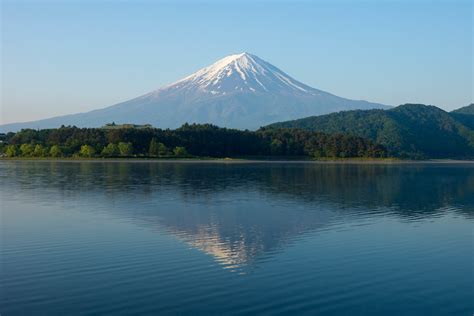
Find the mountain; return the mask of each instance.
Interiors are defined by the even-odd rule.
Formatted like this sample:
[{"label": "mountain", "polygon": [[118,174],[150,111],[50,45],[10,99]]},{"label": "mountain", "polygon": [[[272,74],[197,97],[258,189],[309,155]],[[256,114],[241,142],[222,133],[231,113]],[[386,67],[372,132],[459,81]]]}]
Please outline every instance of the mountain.
[{"label": "mountain", "polygon": [[386,147],[390,154],[395,156],[417,158],[461,158],[474,157],[474,130],[471,126],[458,119],[458,115],[446,112],[436,107],[417,104],[405,104],[389,110],[367,110],[347,111],[283,122],[272,124],[265,128],[297,128],[328,133],[344,133],[370,139]]},{"label": "mountain", "polygon": [[474,104],[471,104],[471,105],[455,110],[450,113],[451,116],[466,126],[474,130]]},{"label": "mountain", "polygon": [[363,101],[345,99],[308,86],[294,79],[276,67],[254,55],[247,53],[228,56],[174,83],[134,99],[94,111],[51,118],[32,122],[8,124],[0,127],[0,131],[14,131],[24,128],[54,128],[63,125],[75,125],[79,127],[99,127],[111,122],[121,123],[150,124],[162,128],[176,128],[185,123],[211,123],[219,126],[244,129],[255,129],[273,122],[352,109],[387,108],[387,106]]},{"label": "mountain", "polygon": [[473,103],[469,105],[453,111],[453,113],[465,114],[474,115],[474,103]]}]

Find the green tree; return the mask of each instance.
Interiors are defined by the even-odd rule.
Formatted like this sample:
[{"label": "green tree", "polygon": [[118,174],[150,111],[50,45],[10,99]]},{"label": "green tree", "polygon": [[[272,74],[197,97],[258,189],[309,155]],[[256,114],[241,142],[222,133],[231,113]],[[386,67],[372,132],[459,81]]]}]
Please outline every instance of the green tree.
[{"label": "green tree", "polygon": [[50,148],[49,155],[52,157],[58,157],[62,156],[62,152],[59,146],[58,145],[54,145]]},{"label": "green tree", "polygon": [[157,156],[159,155],[159,151],[158,142],[157,143],[156,138],[153,137],[150,142],[149,149],[149,155],[152,156]]},{"label": "green tree", "polygon": [[159,156],[164,156],[168,154],[168,148],[162,143],[158,143],[158,152]]},{"label": "green tree", "polygon": [[281,155],[283,150],[283,143],[281,140],[277,139],[273,139],[271,142],[270,147],[271,153],[277,155]]},{"label": "green tree", "polygon": [[33,152],[34,149],[32,145],[30,144],[25,143],[20,146],[21,155],[25,157],[31,156]]},{"label": "green tree", "polygon": [[180,157],[185,157],[189,155],[185,147],[183,147],[178,146],[174,148],[173,152],[175,156]]},{"label": "green tree", "polygon": [[79,152],[80,156],[85,157],[92,157],[95,153],[95,151],[93,147],[89,145],[82,145]]},{"label": "green tree", "polygon": [[17,147],[14,145],[8,145],[6,148],[5,153],[7,156],[8,157],[14,157],[18,155]]},{"label": "green tree", "polygon": [[133,152],[133,148],[132,143],[128,142],[119,142],[118,146],[119,150],[121,156],[131,156]]},{"label": "green tree", "polygon": [[120,151],[117,145],[112,143],[109,143],[108,145],[104,147],[101,153],[101,155],[105,157],[109,157],[118,156]]},{"label": "green tree", "polygon": [[33,156],[38,157],[45,157],[46,155],[46,150],[42,145],[38,144],[35,147],[33,152]]}]

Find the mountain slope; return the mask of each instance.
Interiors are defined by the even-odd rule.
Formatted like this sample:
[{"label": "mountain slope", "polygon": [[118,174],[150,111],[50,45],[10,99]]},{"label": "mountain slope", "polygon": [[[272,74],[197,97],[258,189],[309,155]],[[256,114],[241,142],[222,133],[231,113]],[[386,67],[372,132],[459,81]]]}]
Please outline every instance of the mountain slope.
[{"label": "mountain slope", "polygon": [[345,133],[371,139],[387,148],[392,155],[415,158],[430,157],[435,158],[474,157],[474,130],[460,121],[454,116],[436,107],[416,104],[407,104],[388,110],[348,111],[272,124],[266,128],[299,128],[328,133]]},{"label": "mountain slope", "polygon": [[458,109],[453,111],[452,113],[466,114],[473,115],[474,115],[474,103],[473,103],[469,105]]},{"label": "mountain slope", "polygon": [[161,128],[176,128],[186,122],[193,123],[210,123],[225,127],[254,129],[267,124],[278,121],[353,109],[387,108],[387,106],[370,102],[345,99],[310,87],[294,79],[276,67],[254,55],[243,53],[228,56],[207,67],[174,83],[142,96],[108,107],[90,112],[63,116],[31,122],[11,124],[0,126],[0,131],[14,131],[23,128],[52,128],[64,125],[74,125],[82,127],[98,127],[110,122],[144,124],[148,123]]},{"label": "mountain slope", "polygon": [[451,112],[450,115],[458,121],[465,125],[466,126],[474,130],[474,104],[470,104],[472,105],[467,106]]}]

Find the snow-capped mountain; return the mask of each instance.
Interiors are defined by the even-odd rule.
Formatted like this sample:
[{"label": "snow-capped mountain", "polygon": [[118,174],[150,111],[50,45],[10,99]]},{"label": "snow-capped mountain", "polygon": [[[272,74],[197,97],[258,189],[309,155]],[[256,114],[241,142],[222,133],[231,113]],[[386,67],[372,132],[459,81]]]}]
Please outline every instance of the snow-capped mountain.
[{"label": "snow-capped mountain", "polygon": [[170,88],[175,89],[187,89],[192,90],[197,89],[201,92],[207,92],[214,95],[238,92],[259,92],[263,93],[267,92],[276,93],[284,92],[301,93],[301,92],[314,94],[311,88],[295,80],[280,70],[256,56],[246,53],[227,56],[208,67],[203,68],[197,72],[166,87],[157,91],[165,91]]},{"label": "snow-capped mountain", "polygon": [[139,97],[101,109],[88,112],[57,117],[32,122],[1,125],[0,130],[9,131],[25,128],[52,128],[64,125],[73,125],[87,127],[97,127],[113,121],[117,123],[151,124],[161,128],[176,128],[185,123],[211,123],[219,126],[244,129],[255,129],[273,122],[300,118],[344,110],[378,108],[386,108],[387,106],[365,101],[345,99],[308,86],[294,79],[276,67],[254,55],[245,53],[228,56],[176,82]]}]

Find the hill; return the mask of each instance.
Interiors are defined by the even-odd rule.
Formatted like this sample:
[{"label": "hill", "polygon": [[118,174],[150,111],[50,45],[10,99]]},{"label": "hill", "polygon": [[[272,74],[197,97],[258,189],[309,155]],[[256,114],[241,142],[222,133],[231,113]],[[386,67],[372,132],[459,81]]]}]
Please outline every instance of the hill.
[{"label": "hill", "polygon": [[275,128],[294,128],[327,133],[342,133],[370,139],[386,147],[390,155],[411,158],[463,158],[474,157],[474,131],[464,114],[446,112],[434,106],[429,106],[418,104],[405,104],[389,110],[369,110],[345,111],[326,115],[310,117],[296,120],[277,123],[269,125],[264,129]]},{"label": "hill", "polygon": [[450,113],[450,115],[458,121],[460,122],[471,129],[474,130],[474,104],[471,104],[471,105],[461,108]]},{"label": "hill", "polygon": [[474,103],[473,103],[469,105],[453,111],[453,113],[464,114],[474,115]]}]

